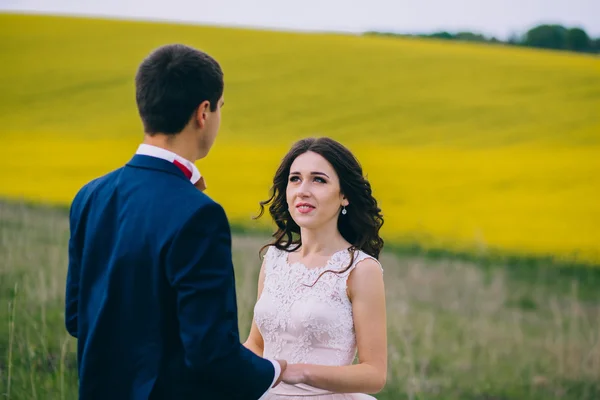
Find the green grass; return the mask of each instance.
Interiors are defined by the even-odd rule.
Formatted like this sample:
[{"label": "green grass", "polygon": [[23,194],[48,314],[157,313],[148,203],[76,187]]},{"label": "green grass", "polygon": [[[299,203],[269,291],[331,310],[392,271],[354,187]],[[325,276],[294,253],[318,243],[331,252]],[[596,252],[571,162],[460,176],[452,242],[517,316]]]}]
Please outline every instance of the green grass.
[{"label": "green grass", "polygon": [[127,162],[141,139],[141,127],[135,107],[133,77],[141,60],[158,45],[175,42],[190,44],[213,54],[224,67],[226,83],[222,131],[210,156],[197,164],[207,179],[209,195],[223,204],[235,224],[254,227],[250,217],[267,194],[276,166],[293,140],[312,135],[326,135],[342,141],[359,156],[385,214],[384,236],[405,247],[416,245],[427,252],[447,251],[474,255],[506,253],[522,257],[545,257],[572,264],[600,265],[600,109],[600,59],[593,56],[510,47],[467,44],[442,41],[327,34],[306,34],[125,21],[10,15],[0,15],[0,51],[7,62],[0,63],[0,125],[0,169],[11,173],[0,174],[0,196],[67,205],[79,187],[91,179]]},{"label": "green grass", "polygon": [[[456,400],[545,400],[558,399],[591,400],[600,397],[600,299],[581,298],[579,288],[586,283],[578,276],[563,279],[570,289],[565,292],[556,292],[547,282],[515,276],[508,267],[483,268],[477,262],[397,253],[392,249],[383,254],[388,312],[389,360],[388,383],[384,391],[376,396],[379,400],[417,399]],[[0,396],[11,400],[50,399],[76,399],[75,341],[66,334],[63,321],[64,281],[67,263],[68,220],[65,209],[0,201]],[[259,268],[258,249],[267,239],[265,235],[237,234],[234,238],[234,260],[236,270],[241,337],[245,338],[249,330]]]}]

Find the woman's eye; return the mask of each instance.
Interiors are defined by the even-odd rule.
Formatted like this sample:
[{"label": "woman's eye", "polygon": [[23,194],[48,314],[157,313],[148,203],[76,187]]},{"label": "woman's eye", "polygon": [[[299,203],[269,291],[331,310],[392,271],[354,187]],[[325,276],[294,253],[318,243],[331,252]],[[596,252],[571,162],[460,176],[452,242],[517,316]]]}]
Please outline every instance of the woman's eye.
[{"label": "woman's eye", "polygon": [[295,176],[293,176],[289,178],[290,183],[291,182],[295,182],[299,180],[299,177]]},{"label": "woman's eye", "polygon": [[322,178],[318,177],[317,178],[316,176],[315,181],[321,183],[326,183],[326,180]]}]

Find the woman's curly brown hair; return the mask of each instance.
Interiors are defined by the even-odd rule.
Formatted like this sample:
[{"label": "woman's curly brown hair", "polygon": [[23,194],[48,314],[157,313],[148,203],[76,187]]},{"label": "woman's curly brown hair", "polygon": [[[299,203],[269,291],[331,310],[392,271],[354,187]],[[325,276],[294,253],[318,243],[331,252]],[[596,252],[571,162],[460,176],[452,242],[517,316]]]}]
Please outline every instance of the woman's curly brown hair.
[{"label": "woman's curly brown hair", "polygon": [[341,191],[350,203],[346,208],[347,213],[338,217],[338,229],[345,240],[352,244],[348,250],[352,256],[351,261],[347,268],[338,273],[344,273],[353,263],[356,250],[360,250],[378,259],[385,241],[378,235],[384,221],[381,210],[372,194],[371,185],[363,175],[362,167],[356,158],[345,146],[330,138],[306,138],[295,143],[283,159],[274,176],[269,199],[260,202],[260,213],[255,219],[261,217],[264,213],[265,206],[269,205],[269,211],[278,228],[273,235],[274,241],[264,246],[261,251],[270,246],[289,252],[297,250],[301,245],[300,229],[289,213],[286,196],[286,192],[291,165],[298,156],[309,151],[321,155],[332,165],[339,178]]}]

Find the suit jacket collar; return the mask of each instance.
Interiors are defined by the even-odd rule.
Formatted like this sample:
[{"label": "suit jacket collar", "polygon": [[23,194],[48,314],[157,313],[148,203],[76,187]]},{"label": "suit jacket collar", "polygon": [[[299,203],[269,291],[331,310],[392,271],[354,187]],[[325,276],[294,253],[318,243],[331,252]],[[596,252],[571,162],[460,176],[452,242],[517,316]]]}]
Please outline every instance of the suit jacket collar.
[{"label": "suit jacket collar", "polygon": [[137,154],[132,157],[132,159],[125,165],[130,167],[147,169],[165,172],[174,175],[187,181],[191,183],[180,169],[174,164],[166,160],[148,155]]},{"label": "suit jacket collar", "polygon": [[179,167],[184,168],[189,172],[191,176],[189,177],[192,183],[196,184],[202,177],[198,169],[194,163],[184,158],[173,152],[163,148],[143,143],[138,146],[136,154],[146,155],[164,159],[170,162],[180,163]]}]

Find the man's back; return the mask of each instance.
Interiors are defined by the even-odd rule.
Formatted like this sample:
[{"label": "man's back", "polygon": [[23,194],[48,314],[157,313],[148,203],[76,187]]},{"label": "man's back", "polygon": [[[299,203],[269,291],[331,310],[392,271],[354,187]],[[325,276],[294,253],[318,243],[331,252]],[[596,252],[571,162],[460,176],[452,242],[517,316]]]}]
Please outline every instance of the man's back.
[{"label": "man's back", "polygon": [[[70,333],[78,339],[78,355],[81,399],[147,399],[258,398],[271,382],[273,371],[271,363],[248,353],[239,343],[235,289],[231,260],[229,227],[222,208],[194,187],[174,165],[164,160],[137,154],[128,165],[88,184],[77,194],[71,209],[70,263],[67,284],[66,325]],[[235,372],[248,371],[255,381],[244,382],[248,389],[226,394],[227,365]]]}]

